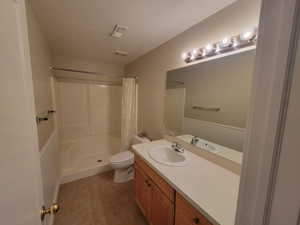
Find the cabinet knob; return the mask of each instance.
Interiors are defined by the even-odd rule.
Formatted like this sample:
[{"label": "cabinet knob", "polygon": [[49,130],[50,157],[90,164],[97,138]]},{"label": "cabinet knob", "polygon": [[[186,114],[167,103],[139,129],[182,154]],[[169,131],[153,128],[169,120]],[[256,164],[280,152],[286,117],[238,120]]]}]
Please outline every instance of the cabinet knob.
[{"label": "cabinet knob", "polygon": [[198,218],[194,218],[193,221],[195,224],[200,224],[200,219]]},{"label": "cabinet knob", "polygon": [[147,180],[145,181],[148,187],[152,186],[151,185],[151,183]]}]

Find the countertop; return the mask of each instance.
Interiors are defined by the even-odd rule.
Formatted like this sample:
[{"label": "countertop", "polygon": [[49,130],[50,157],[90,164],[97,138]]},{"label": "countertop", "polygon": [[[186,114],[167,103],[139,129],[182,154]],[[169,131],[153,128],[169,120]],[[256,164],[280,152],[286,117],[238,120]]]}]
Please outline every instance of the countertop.
[{"label": "countertop", "polygon": [[165,140],[160,140],[152,142],[134,145],[132,147],[135,153],[139,155],[142,159],[161,176],[178,192],[207,218],[211,223],[218,225],[234,225],[237,203],[240,177],[228,170],[221,167],[214,163],[209,161],[186,150],[185,153],[189,161],[187,166],[179,167],[173,167],[161,164],[153,160],[148,153],[149,149],[161,145],[171,145],[171,143]]}]

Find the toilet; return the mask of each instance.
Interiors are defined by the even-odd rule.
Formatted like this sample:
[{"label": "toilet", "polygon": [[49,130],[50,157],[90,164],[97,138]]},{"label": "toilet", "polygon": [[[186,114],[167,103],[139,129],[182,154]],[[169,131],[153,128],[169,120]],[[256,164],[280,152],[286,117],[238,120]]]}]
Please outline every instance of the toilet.
[{"label": "toilet", "polygon": [[[134,174],[132,166],[134,162],[134,155],[131,151],[127,150],[129,151],[124,151],[113,155],[110,159],[110,163],[113,169],[115,170],[114,175],[114,182],[117,183],[121,183],[126,182],[134,178]],[[150,142],[149,138],[143,137],[139,137],[138,135],[134,135],[132,139],[132,145],[142,143]]]}]

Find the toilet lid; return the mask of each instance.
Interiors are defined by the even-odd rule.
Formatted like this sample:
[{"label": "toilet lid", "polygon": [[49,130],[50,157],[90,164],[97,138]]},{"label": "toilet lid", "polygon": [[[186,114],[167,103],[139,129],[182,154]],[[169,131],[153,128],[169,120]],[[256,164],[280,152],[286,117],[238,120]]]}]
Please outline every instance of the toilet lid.
[{"label": "toilet lid", "polygon": [[132,152],[128,151],[123,151],[125,152],[121,152],[116,154],[112,156],[110,160],[112,163],[116,163],[126,161],[134,158],[134,154]]}]

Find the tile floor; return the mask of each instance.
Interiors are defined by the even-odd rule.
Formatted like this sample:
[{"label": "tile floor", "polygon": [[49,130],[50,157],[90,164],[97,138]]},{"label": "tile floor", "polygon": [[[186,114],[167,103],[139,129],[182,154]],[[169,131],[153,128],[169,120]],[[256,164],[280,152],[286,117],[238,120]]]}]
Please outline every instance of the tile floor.
[{"label": "tile floor", "polygon": [[60,204],[61,208],[58,214],[56,214],[54,225],[146,225],[147,223],[136,205],[134,201],[133,182],[118,184],[113,183],[113,171],[104,173],[76,181],[64,184],[60,188],[58,199],[58,203]]}]

